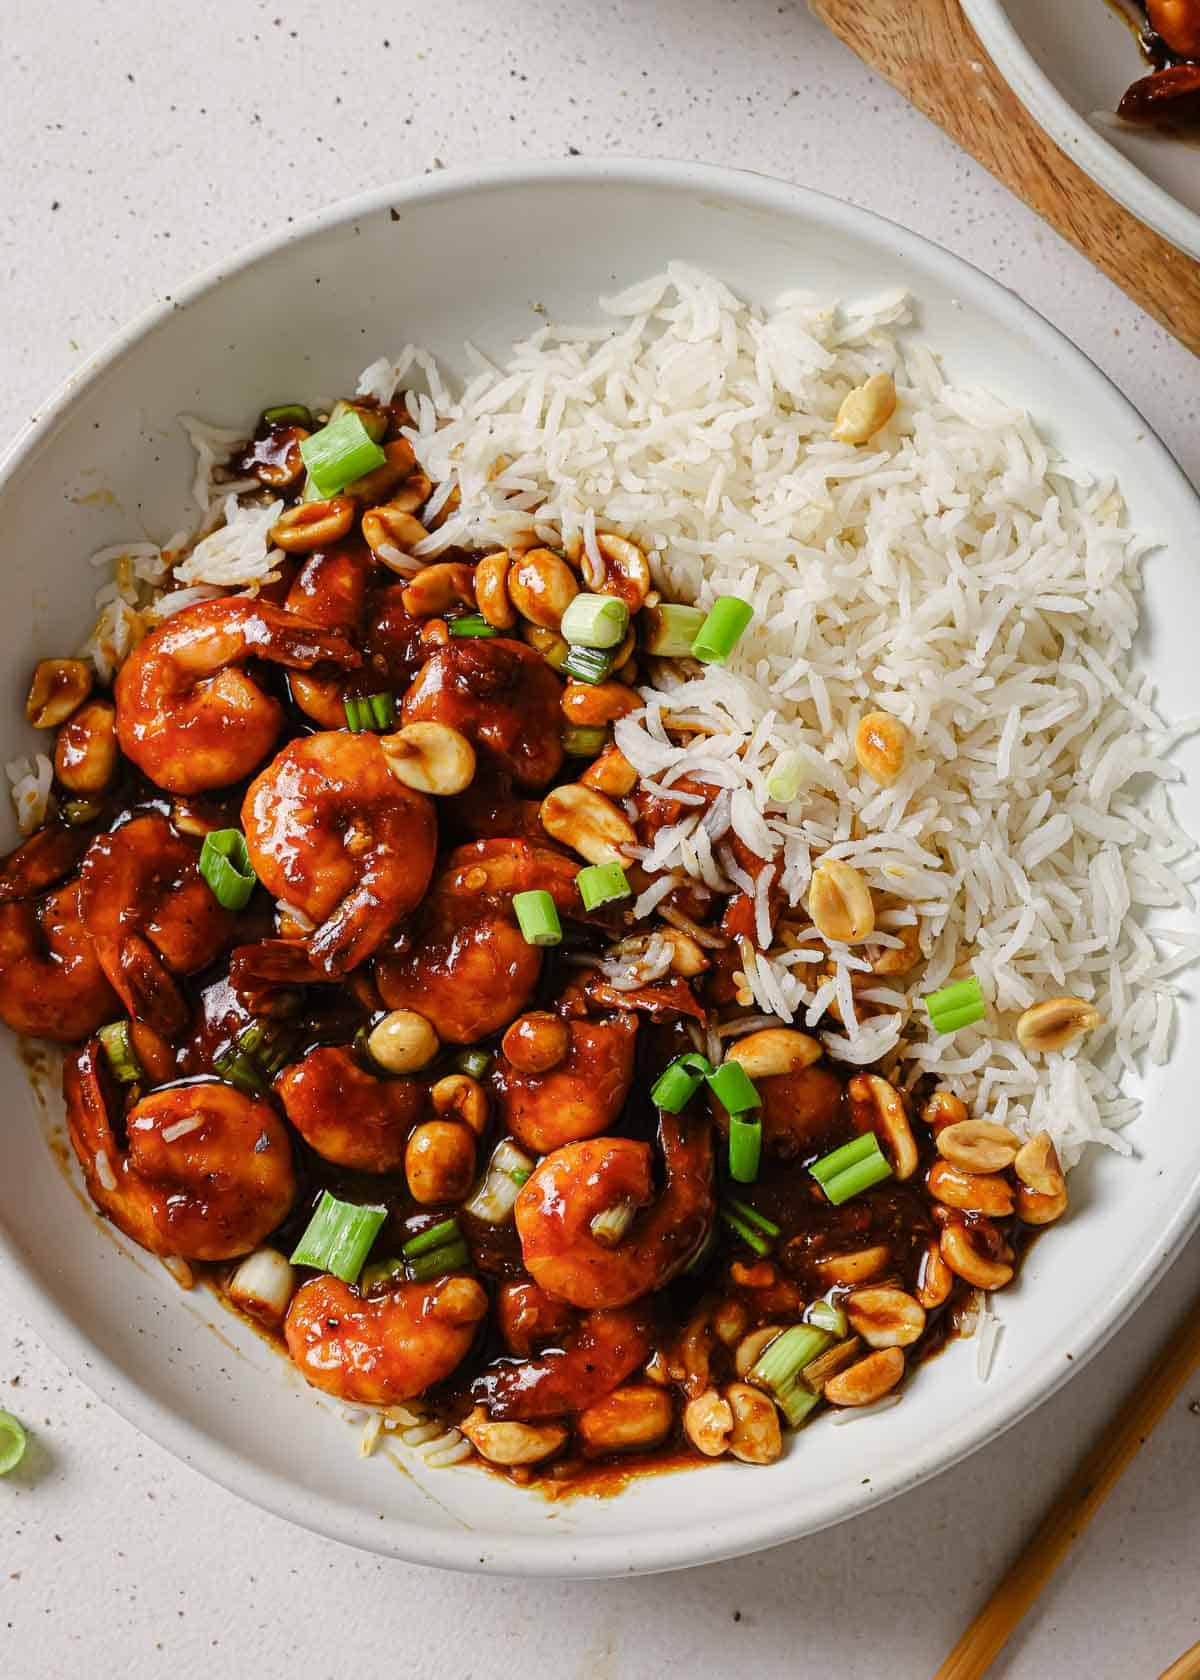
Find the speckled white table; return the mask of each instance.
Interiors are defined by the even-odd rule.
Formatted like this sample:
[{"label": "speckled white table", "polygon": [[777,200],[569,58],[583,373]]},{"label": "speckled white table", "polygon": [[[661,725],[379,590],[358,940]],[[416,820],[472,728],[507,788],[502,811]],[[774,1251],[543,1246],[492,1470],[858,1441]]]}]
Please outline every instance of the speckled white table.
[{"label": "speckled white table", "polygon": [[[59,0],[4,0],[0,60],[0,265],[5,296],[0,431],[7,436],[36,402],[112,330],[194,271],[274,225],[366,186],[441,166],[573,152],[663,154],[747,166],[821,188],[895,217],[972,259],[1038,306],[1107,370],[1200,479],[1200,371],[1196,362],[788,0],[313,0]],[[37,1433],[28,1471],[0,1485],[0,1672],[8,1679],[295,1674],[307,1680],[406,1671],[448,1680],[525,1675],[597,1680],[675,1673],[823,1674],[841,1680],[929,1676],[1086,1441],[1200,1286],[1200,1244],[1195,1243],[1132,1325],[1056,1399],[1002,1440],[906,1499],[809,1541],[692,1574],[610,1584],[521,1584],[438,1575],[357,1554],[266,1517],[182,1468],[99,1405],[23,1326],[0,1310],[0,1403],[22,1413]],[[1200,1635],[1200,1381],[1181,1399],[995,1670],[1009,1680],[1085,1675],[1091,1680],[1149,1680]]]}]

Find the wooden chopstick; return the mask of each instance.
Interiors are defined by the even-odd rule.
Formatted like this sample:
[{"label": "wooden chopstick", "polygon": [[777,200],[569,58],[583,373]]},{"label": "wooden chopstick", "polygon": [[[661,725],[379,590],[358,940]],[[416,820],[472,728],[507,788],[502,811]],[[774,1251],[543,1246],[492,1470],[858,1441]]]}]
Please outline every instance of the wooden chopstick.
[{"label": "wooden chopstick", "polygon": [[1185,1652],[1160,1675],[1159,1680],[1196,1680],[1200,1673],[1200,1641]]},{"label": "wooden chopstick", "polygon": [[[1129,1398],[1097,1445],[1083,1462],[1044,1519],[1037,1532],[937,1672],[933,1680],[980,1680],[1011,1634],[1133,1458],[1200,1363],[1200,1301],[1196,1301],[1146,1376]],[[1200,1675],[1200,1647],[1193,1647],[1160,1680],[1181,1680]]]}]

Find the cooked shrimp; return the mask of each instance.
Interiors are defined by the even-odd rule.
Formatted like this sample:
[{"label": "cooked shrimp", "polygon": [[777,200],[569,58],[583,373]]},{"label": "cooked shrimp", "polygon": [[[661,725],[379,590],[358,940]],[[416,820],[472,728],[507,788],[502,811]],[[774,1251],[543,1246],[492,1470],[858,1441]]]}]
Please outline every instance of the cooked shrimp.
[{"label": "cooked shrimp", "polygon": [[321,663],[355,668],[361,656],[341,635],[320,628],[271,603],[240,596],[196,603],[172,616],[137,647],[121,667],[115,686],[118,738],[123,751],[156,785],[176,793],[191,793],[229,785],[252,773],[274,746],[283,722],[283,709],[243,667],[254,659],[305,671]]},{"label": "cooked shrimp", "polygon": [[496,1293],[495,1309],[497,1328],[508,1352],[518,1357],[526,1357],[538,1348],[550,1343],[561,1344],[561,1339],[572,1332],[577,1319],[576,1310],[565,1303],[556,1300],[529,1279],[502,1283]]},{"label": "cooked shrimp", "polygon": [[392,774],[377,736],[342,732],[321,732],[292,741],[252,783],[242,806],[242,821],[251,863],[269,893],[297,907],[319,927],[309,943],[310,954],[327,975],[343,974],[371,954],[392,926],[419,903],[432,875],[436,846],[436,822],[430,798],[401,784]]},{"label": "cooked shrimp", "polygon": [[[762,1142],[765,1152],[773,1158],[786,1161],[815,1156],[824,1147],[835,1147],[839,1137],[838,1128],[843,1109],[843,1084],[828,1068],[813,1065],[795,1072],[758,1077],[755,1082],[761,1104]],[[715,1101],[712,1107],[722,1132],[728,1131],[728,1116]]]},{"label": "cooked shrimp", "polygon": [[296,1181],[287,1131],[272,1105],[216,1081],[202,1081],[153,1092],[134,1105],[123,1121],[128,1146],[123,1148],[111,1121],[100,1044],[93,1039],[65,1064],[64,1083],[70,1137],[93,1200],[128,1237],[155,1254],[209,1261],[230,1259],[252,1251],[285,1219],[295,1199]]},{"label": "cooked shrimp", "polygon": [[[310,555],[296,577],[286,597],[286,609],[311,623],[349,636],[357,631],[362,621],[373,560],[364,543],[344,545]],[[301,710],[323,728],[338,729],[346,723],[343,702],[344,679],[341,673],[323,673],[319,670],[295,672],[291,678],[292,697]]]},{"label": "cooked shrimp", "polygon": [[222,908],[199,873],[197,845],[177,833],[165,817],[155,812],[134,818],[115,831],[95,837],[85,856],[80,874],[82,917],[108,979],[132,1017],[144,1021],[168,1038],[179,1035],[189,1019],[189,1007],[172,976],[192,974],[212,961],[230,936],[234,923],[230,912]]},{"label": "cooked shrimp", "polygon": [[38,830],[12,852],[0,867],[0,904],[33,897],[72,871],[89,844],[90,836],[84,829],[52,824]]},{"label": "cooked shrimp", "polygon": [[0,905],[0,1018],[17,1033],[64,1042],[88,1036],[100,1024],[117,1016],[121,1010],[80,917],[78,881],[54,889],[37,902],[29,899]]},{"label": "cooked shrimp", "polygon": [[494,1076],[500,1119],[523,1146],[541,1156],[571,1142],[596,1136],[616,1123],[632,1084],[638,1021],[633,1014],[619,1013],[604,1021],[572,1020],[565,1024],[569,1042],[563,1060],[546,1072],[521,1072],[504,1054],[499,1057]]},{"label": "cooked shrimp", "polygon": [[315,1152],[334,1164],[361,1171],[377,1173],[399,1172],[403,1167],[407,1137],[427,1106],[424,1088],[415,1078],[380,1079],[363,1068],[346,1046],[320,1046],[287,1069],[275,1086],[291,1123]]},{"label": "cooked shrimp", "polygon": [[562,915],[583,916],[576,881],[579,866],[563,855],[521,839],[496,839],[469,844],[453,851],[424,903],[411,940],[398,949],[382,953],[376,964],[376,982],[388,1008],[415,1008],[431,1022],[445,1043],[474,1043],[503,1027],[524,1009],[536,987],[541,969],[541,951],[524,940],[511,907],[515,893],[538,888],[549,891]]},{"label": "cooked shrimp", "polygon": [[413,1397],[446,1378],[468,1353],[489,1304],[483,1288],[472,1277],[452,1276],[425,1283],[408,1282],[390,1286],[382,1293],[364,1296],[356,1289],[327,1274],[311,1280],[293,1298],[284,1325],[289,1355],[310,1384],[349,1402],[389,1406]]},{"label": "cooked shrimp", "polygon": [[651,1320],[647,1314],[626,1307],[616,1310],[600,1310],[587,1313],[562,1347],[522,1360],[500,1359],[471,1384],[472,1399],[485,1405],[492,1418],[538,1419],[578,1412],[609,1393],[644,1363],[652,1348]]},{"label": "cooked shrimp", "polygon": [[431,719],[453,725],[478,748],[482,759],[509,773],[520,788],[535,788],[548,784],[563,761],[561,700],[562,684],[540,655],[524,644],[504,638],[486,639],[456,638],[428,658],[406,694],[403,705],[403,720]]},{"label": "cooked shrimp", "polygon": [[[660,1136],[665,1174],[664,1189],[656,1202],[652,1150],[647,1144],[620,1137],[600,1137],[566,1145],[543,1159],[518,1195],[514,1212],[526,1270],[547,1293],[583,1308],[621,1306],[663,1286],[687,1263],[702,1242],[714,1212],[710,1124],[663,1112],[660,1117]],[[590,1228],[596,1216],[623,1206],[635,1211],[628,1234],[612,1247],[599,1241]]]}]

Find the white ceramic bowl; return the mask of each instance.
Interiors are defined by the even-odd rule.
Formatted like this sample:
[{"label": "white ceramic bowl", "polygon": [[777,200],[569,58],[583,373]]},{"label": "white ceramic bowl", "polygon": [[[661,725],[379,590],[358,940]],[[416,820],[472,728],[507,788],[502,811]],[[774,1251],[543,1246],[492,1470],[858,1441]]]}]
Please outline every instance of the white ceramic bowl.
[{"label": "white ceramic bowl", "polygon": [[1113,114],[1126,87],[1147,70],[1130,29],[1104,0],[962,0],[963,8],[997,68],[1036,121],[1107,193],[1181,249],[1200,259],[1200,156],[1192,143],[1116,122]]},{"label": "white ceramic bowl", "polygon": [[[1135,412],[1080,353],[1010,293],[949,254],[864,211],[757,177],[680,164],[618,162],[545,166],[416,181],[330,211],[265,243],[144,318],[72,381],[11,452],[0,476],[0,521],[10,562],[0,573],[0,635],[9,705],[5,742],[25,751],[19,708],[30,660],[77,644],[95,585],[83,557],[133,532],[164,538],[184,516],[192,462],[176,416],[191,410],[228,425],[248,422],[266,402],[347,389],[364,363],[415,338],[458,367],[463,335],[499,351],[536,323],[535,301],[555,317],[591,317],[595,296],[680,257],[711,266],[735,287],[762,300],[797,284],[844,296],[904,283],[920,298],[921,327],[957,376],[985,381],[1031,410],[1055,441],[1095,468],[1119,470],[1135,520],[1162,533],[1168,551],[1151,566],[1149,656],[1167,706],[1180,715],[1194,700],[1194,626],[1200,619],[1200,573],[1192,562],[1200,508],[1176,466]],[[990,1385],[978,1387],[973,1348],[958,1344],[918,1373],[900,1407],[845,1428],[817,1424],[770,1470],[729,1465],[642,1480],[618,1498],[553,1505],[469,1468],[399,1474],[385,1459],[356,1457],[356,1432],[316,1398],[274,1352],[203,1294],[184,1295],[160,1267],[87,1214],[40,1134],[56,1112],[39,1113],[15,1041],[0,1034],[6,1145],[0,1197],[4,1292],[101,1397],[188,1463],[271,1510],[345,1541],[422,1563],[531,1574],[618,1574],[682,1566],[760,1548],[832,1523],[911,1486],[987,1441],[1043,1399],[1119,1325],[1185,1239],[1200,1203],[1200,1131],[1193,1121],[1197,1036],[1189,1030],[1171,1067],[1153,1076],[1137,1166],[1105,1157],[1076,1180],[1077,1212],[1034,1250],[1018,1287],[1002,1299],[1006,1328]],[[1185,818],[1200,824],[1194,791],[1181,801]]]}]

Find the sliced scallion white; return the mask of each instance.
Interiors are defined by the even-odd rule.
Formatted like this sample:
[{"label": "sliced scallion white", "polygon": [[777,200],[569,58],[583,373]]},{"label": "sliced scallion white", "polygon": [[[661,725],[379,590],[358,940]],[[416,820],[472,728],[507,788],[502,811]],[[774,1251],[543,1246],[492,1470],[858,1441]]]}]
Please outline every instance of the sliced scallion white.
[{"label": "sliced scallion white", "polygon": [[534,1169],[534,1162],[506,1138],[500,1142],[492,1156],[484,1176],[463,1206],[465,1212],[484,1223],[498,1225],[506,1222],[512,1215],[519,1190]]}]

